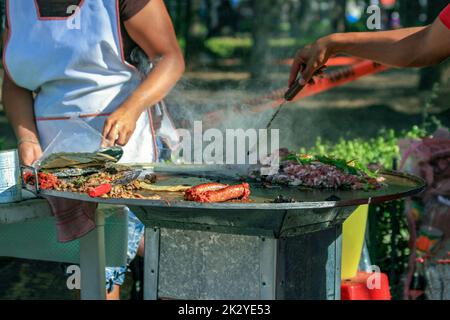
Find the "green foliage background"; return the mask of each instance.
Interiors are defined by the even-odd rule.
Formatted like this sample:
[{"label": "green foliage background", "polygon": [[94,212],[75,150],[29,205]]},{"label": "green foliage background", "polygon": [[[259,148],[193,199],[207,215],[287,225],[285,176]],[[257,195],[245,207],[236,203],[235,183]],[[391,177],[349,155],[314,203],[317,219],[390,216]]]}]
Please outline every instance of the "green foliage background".
[{"label": "green foliage background", "polygon": [[[404,212],[404,201],[395,201],[388,203],[371,206],[368,225],[368,237],[367,241],[372,263],[380,267],[383,272],[388,274],[394,299],[402,299],[402,277],[407,268],[410,251],[408,246],[409,234],[406,218]],[[367,140],[359,138],[349,140],[341,139],[336,145],[318,138],[313,149],[301,149],[301,153],[328,155],[350,160],[355,159],[366,165],[373,164],[380,164],[386,169],[397,169],[396,164],[400,158],[399,140],[405,138],[419,139],[428,135],[433,127],[428,125],[428,121],[424,121],[424,126],[415,126],[409,131],[396,134],[394,130],[380,130],[378,136]]]}]

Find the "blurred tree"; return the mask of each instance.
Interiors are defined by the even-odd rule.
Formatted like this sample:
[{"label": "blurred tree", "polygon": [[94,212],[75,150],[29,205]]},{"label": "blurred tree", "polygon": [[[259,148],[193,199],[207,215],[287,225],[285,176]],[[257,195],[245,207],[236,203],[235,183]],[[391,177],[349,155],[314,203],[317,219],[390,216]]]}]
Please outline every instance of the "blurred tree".
[{"label": "blurred tree", "polygon": [[229,28],[231,32],[236,33],[238,24],[238,17],[236,12],[233,8],[230,0],[206,0],[207,10],[207,19],[208,37],[212,37],[220,35],[223,32],[224,28]]},{"label": "blurred tree", "polygon": [[334,0],[334,9],[333,7],[331,11],[332,13],[332,24],[333,32],[345,32],[346,30],[346,12],[347,0]]},{"label": "blurred tree", "polygon": [[421,24],[419,18],[421,13],[421,9],[420,0],[400,0],[400,11],[402,23],[403,27],[408,27],[417,26]]},{"label": "blurred tree", "polygon": [[171,2],[175,3],[175,10],[176,14],[175,27],[177,32],[181,32],[184,23],[183,14],[183,5],[179,2],[181,1],[176,1],[172,0]]},{"label": "blurred tree", "polygon": [[271,55],[269,43],[270,38],[278,28],[278,24],[280,12],[280,6],[284,0],[252,0],[251,3],[253,10],[252,33],[253,43],[250,60],[250,70],[253,78],[263,78],[267,68],[271,62]]},{"label": "blurred tree", "polygon": [[207,38],[212,37],[212,33],[211,31],[218,22],[217,11],[218,0],[204,0],[205,12],[205,20],[206,26],[208,30],[208,33]]},{"label": "blurred tree", "polygon": [[[181,37],[184,41],[184,53],[187,66],[193,65],[198,61],[200,57],[199,53],[205,50],[205,41],[206,33],[204,29],[204,24],[201,18],[202,0],[177,0],[181,9],[176,10],[181,13],[178,17],[183,21],[179,22],[180,29],[178,32],[178,37]],[[180,6],[182,2],[183,6]]]},{"label": "blurred tree", "polygon": [[311,8],[311,1],[305,0],[291,0],[290,3],[289,19],[290,29],[290,33],[292,37],[297,38],[308,30],[310,24],[311,16],[310,18]]},{"label": "blurred tree", "polygon": [[184,38],[185,42],[185,58],[188,62],[192,54],[192,51],[194,51],[194,46],[191,40],[191,32],[192,22],[193,8],[192,6],[193,0],[185,0],[186,4],[185,3],[184,22],[184,26],[182,34]]}]

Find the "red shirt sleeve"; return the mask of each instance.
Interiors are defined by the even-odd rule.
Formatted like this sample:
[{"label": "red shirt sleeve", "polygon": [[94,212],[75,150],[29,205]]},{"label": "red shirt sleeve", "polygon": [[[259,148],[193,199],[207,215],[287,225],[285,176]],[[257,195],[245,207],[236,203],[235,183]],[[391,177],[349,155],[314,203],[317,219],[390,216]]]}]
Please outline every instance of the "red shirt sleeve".
[{"label": "red shirt sleeve", "polygon": [[450,29],[450,5],[448,5],[440,14],[440,19],[447,28]]}]

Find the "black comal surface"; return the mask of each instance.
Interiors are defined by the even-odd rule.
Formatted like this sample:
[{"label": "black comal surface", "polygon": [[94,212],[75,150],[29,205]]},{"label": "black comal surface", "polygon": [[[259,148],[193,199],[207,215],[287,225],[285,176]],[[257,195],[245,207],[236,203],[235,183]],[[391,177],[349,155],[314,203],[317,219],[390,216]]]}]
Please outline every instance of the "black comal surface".
[{"label": "black comal surface", "polygon": [[[275,186],[268,188],[258,181],[247,180],[251,187],[251,196],[249,202],[201,203],[183,201],[183,193],[163,192],[152,192],[140,191],[144,195],[159,194],[162,200],[91,198],[84,194],[42,190],[41,193],[58,197],[83,200],[85,201],[123,205],[136,206],[209,209],[272,210],[279,210],[341,207],[384,202],[414,195],[422,191],[426,185],[422,179],[408,174],[390,171],[384,171],[379,174],[386,179],[385,186],[375,190],[351,190],[307,189],[299,187]],[[240,170],[233,167],[224,167],[216,171],[217,166],[161,166],[151,168],[158,178],[156,186],[193,185],[209,182],[219,182],[227,184],[236,184],[242,182],[244,176]],[[297,202],[281,203],[274,203],[275,199],[281,195],[286,198],[293,199]]]}]

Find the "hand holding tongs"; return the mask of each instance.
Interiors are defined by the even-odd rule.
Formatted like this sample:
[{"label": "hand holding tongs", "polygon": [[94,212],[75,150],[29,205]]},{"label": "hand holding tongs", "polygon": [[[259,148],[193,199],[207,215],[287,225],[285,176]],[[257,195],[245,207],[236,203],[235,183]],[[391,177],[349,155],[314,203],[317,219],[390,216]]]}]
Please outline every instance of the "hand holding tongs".
[{"label": "hand holding tongs", "polygon": [[289,88],[286,92],[284,96],[285,101],[292,101],[305,86],[307,84],[300,84],[300,80],[304,80],[300,72],[299,76]]}]

